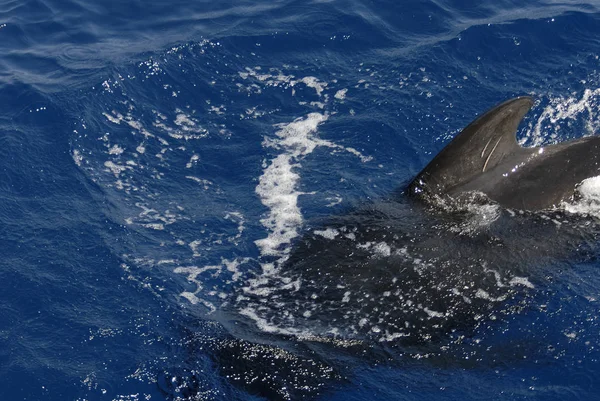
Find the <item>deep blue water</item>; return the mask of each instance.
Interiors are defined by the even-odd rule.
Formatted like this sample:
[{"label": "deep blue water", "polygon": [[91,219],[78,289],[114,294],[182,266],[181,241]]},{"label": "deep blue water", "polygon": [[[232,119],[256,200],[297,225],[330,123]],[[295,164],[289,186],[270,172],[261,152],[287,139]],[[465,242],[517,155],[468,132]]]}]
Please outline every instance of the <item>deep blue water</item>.
[{"label": "deep blue water", "polygon": [[[528,265],[538,269],[527,281],[534,289],[517,308],[507,308],[464,336],[409,349],[374,334],[388,323],[383,315],[367,337],[353,338],[349,327],[333,322],[327,329],[288,318],[308,311],[291,309],[284,295],[294,287],[277,268],[304,233],[330,215],[340,215],[369,201],[385,198],[408,182],[463,127],[494,104],[518,95],[531,95],[537,101],[518,134],[524,145],[546,144],[597,133],[600,125],[600,11],[596,5],[571,1],[355,1],[30,1],[0,1],[0,256],[0,400],[208,400],[277,398],[449,400],[529,400],[600,399],[599,247],[593,235],[580,232],[568,238],[569,256],[528,258]],[[527,249],[554,243],[553,237],[514,235]],[[361,353],[350,346],[329,346],[323,339],[361,342]],[[350,308],[347,319],[366,318]],[[584,223],[594,225],[597,217],[587,216]],[[259,387],[239,385],[252,379]],[[269,315],[270,306],[283,317]],[[283,301],[271,294],[284,291]]]}]

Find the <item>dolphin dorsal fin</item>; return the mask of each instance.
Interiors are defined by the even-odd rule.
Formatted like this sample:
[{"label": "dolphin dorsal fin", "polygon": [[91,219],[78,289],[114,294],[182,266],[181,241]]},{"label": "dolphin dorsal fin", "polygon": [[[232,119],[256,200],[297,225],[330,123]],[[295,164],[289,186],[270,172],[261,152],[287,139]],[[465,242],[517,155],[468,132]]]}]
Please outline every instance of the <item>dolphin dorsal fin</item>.
[{"label": "dolphin dorsal fin", "polygon": [[516,140],[516,132],[520,122],[533,105],[533,100],[529,97],[518,97],[500,104],[479,117],[469,125],[444,148],[424,169],[409,186],[411,192],[419,192],[426,191],[433,194],[442,195],[451,192],[454,187],[465,184],[497,166],[506,158],[517,153],[528,154],[531,150],[519,146]]}]

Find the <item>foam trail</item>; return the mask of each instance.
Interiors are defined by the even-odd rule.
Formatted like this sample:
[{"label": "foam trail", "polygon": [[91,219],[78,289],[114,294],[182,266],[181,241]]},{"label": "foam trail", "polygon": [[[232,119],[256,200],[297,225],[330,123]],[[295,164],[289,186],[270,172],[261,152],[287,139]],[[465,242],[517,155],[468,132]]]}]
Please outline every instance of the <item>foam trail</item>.
[{"label": "foam trail", "polygon": [[268,237],[255,241],[263,256],[276,256],[282,258],[286,256],[290,247],[282,249],[284,245],[290,244],[293,239],[298,236],[298,229],[302,222],[302,215],[297,203],[298,196],[303,194],[296,189],[300,176],[294,171],[301,166],[300,162],[307,155],[313,152],[316,147],[325,143],[314,136],[317,130],[318,125],[327,120],[328,114],[311,113],[307,116],[296,120],[290,124],[279,125],[280,130],[276,132],[277,140],[265,140],[264,145],[282,150],[283,151],[268,164],[260,177],[256,191],[262,202],[269,210],[268,215],[260,221],[269,231]]}]

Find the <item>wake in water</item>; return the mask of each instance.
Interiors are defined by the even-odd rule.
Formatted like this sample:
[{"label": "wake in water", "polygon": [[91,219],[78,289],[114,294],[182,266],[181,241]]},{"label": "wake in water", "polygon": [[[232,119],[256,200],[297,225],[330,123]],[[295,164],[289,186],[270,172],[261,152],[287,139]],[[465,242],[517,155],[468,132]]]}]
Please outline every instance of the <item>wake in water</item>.
[{"label": "wake in water", "polygon": [[[551,213],[533,214],[510,210],[476,199],[444,213],[433,211],[398,194],[350,208],[345,198],[358,195],[340,190],[346,183],[344,168],[382,169],[373,156],[335,139],[325,139],[327,125],[356,114],[352,101],[353,92],[369,91],[369,83],[362,79],[350,83],[323,79],[293,66],[253,65],[254,55],[232,55],[218,43],[207,41],[179,47],[139,64],[118,70],[89,96],[87,111],[73,135],[73,158],[84,174],[104,191],[109,216],[130,231],[127,236],[112,244],[129,279],[203,318],[216,321],[226,329],[191,335],[190,348],[209,349],[223,374],[252,392],[283,400],[322,393],[325,384],[351,373],[338,360],[341,356],[374,362],[401,363],[405,358],[442,358],[459,353],[461,343],[480,343],[503,320],[536,307],[540,294],[548,283],[547,272],[557,258],[573,255],[578,244],[593,243],[597,228],[580,214],[597,215],[594,179],[581,185],[577,201]],[[551,102],[525,135],[526,140],[535,144],[543,138],[542,128],[557,114],[580,120],[590,107],[566,107],[579,102]],[[321,209],[334,211],[327,219],[307,219],[301,203],[316,198]],[[318,157],[325,159],[319,167],[332,176],[320,183],[310,182],[310,165]],[[233,88],[248,101],[234,103],[224,88]],[[580,102],[589,106],[588,92]],[[185,92],[194,92],[193,104]]]}]

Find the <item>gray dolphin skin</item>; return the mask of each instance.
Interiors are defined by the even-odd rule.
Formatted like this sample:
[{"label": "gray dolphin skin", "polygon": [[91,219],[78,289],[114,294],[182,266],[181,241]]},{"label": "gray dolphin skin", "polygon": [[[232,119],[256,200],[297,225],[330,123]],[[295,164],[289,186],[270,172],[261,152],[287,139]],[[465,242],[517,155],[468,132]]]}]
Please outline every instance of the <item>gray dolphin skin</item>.
[{"label": "gray dolphin skin", "polygon": [[427,198],[432,196],[443,197],[447,195],[453,198],[467,191],[480,191],[504,207],[525,210],[541,210],[559,206],[561,202],[572,200],[577,185],[585,179],[600,174],[600,137],[593,136],[538,148],[523,148],[516,142],[516,131],[520,122],[533,104],[531,97],[519,97],[507,101],[493,108],[478,118],[467,127],[431,161],[409,186],[409,192]]},{"label": "gray dolphin skin", "polygon": [[[311,224],[284,260],[262,260],[274,266],[268,274],[257,273],[253,288],[239,288],[239,296],[221,311],[227,336],[209,344],[224,376],[251,393],[274,400],[309,399],[327,391],[327,383],[338,382],[352,373],[353,357],[361,367],[367,361],[405,366],[411,359],[443,363],[504,364],[536,353],[504,342],[501,326],[522,314],[545,307],[545,292],[552,284],[551,276],[557,260],[582,260],[586,249],[598,249],[599,224],[587,216],[571,214],[556,206],[575,197],[580,181],[599,174],[600,137],[590,137],[538,148],[522,148],[516,141],[516,129],[533,104],[531,97],[519,97],[500,104],[475,120],[444,148],[403,191]],[[524,350],[524,356],[514,357],[515,350]]]}]

